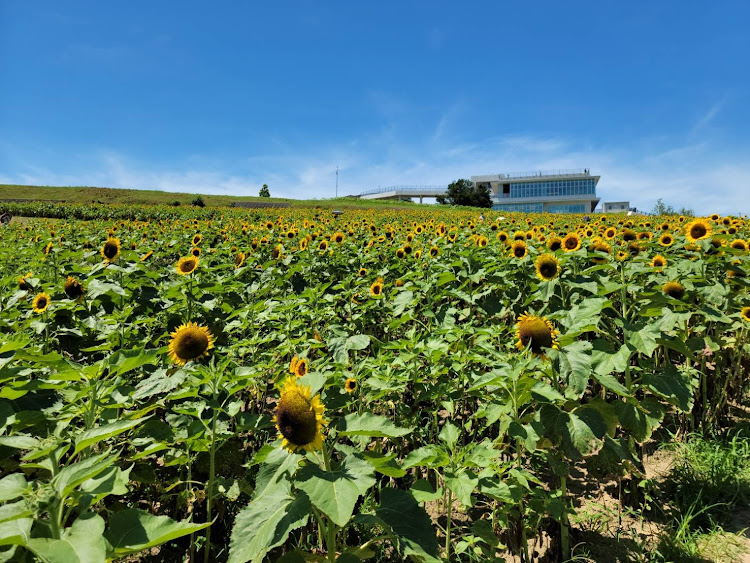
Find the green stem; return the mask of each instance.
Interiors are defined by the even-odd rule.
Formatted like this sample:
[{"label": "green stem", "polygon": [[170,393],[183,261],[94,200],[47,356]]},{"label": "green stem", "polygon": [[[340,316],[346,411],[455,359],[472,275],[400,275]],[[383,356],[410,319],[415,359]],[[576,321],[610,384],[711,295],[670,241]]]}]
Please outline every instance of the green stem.
[{"label": "green stem", "polygon": [[567,503],[567,478],[563,475],[560,479],[561,492],[563,503],[563,510],[560,523],[561,527],[561,537],[562,557],[563,561],[567,561],[570,559],[569,536],[568,508]]},{"label": "green stem", "polygon": [[445,557],[448,561],[450,558],[450,547],[452,516],[452,493],[450,489],[446,487],[446,499],[447,504],[446,511],[447,516],[446,529],[445,552]]},{"label": "green stem", "polygon": [[[327,532],[326,541],[326,546],[328,553],[328,560],[332,563],[336,560],[336,524],[329,519],[327,519],[326,532]],[[326,472],[331,472],[330,452],[324,443],[322,447],[324,464]]]},{"label": "green stem", "polygon": [[[212,402],[213,410],[211,425],[210,447],[209,452],[210,458],[209,475],[207,497],[207,521],[211,523],[212,517],[212,504],[214,492],[215,468],[216,439],[215,439],[218,408],[216,403],[217,399],[220,375],[215,374],[213,385],[213,398]],[[211,526],[206,527],[206,543],[204,551],[204,563],[209,563],[210,550],[211,546]]]}]

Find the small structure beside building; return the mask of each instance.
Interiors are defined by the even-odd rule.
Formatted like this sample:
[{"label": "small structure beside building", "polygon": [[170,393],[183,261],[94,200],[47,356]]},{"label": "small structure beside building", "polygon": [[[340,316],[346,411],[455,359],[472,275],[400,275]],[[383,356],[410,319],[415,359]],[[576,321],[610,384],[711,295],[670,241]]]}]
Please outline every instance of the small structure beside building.
[{"label": "small structure beside building", "polygon": [[602,213],[626,213],[631,210],[628,200],[623,202],[603,202]]}]

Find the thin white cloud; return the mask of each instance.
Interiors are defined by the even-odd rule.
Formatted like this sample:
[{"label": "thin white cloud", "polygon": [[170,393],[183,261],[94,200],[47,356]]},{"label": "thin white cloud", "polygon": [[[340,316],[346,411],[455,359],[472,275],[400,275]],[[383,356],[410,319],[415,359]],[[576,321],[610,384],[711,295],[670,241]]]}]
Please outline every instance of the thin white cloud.
[{"label": "thin white cloud", "polygon": [[713,105],[694,125],[690,131],[689,136],[694,137],[709,125],[723,108],[727,100],[727,96],[725,96]]}]

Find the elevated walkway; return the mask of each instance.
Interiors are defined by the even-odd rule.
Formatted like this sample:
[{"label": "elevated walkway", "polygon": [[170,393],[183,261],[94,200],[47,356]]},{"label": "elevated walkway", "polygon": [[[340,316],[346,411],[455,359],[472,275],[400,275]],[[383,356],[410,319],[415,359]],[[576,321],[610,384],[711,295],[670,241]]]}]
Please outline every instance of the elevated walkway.
[{"label": "elevated walkway", "polygon": [[433,185],[400,185],[370,190],[358,194],[360,199],[394,199],[419,198],[419,203],[423,203],[423,198],[428,197],[433,198],[447,193],[447,186]]}]

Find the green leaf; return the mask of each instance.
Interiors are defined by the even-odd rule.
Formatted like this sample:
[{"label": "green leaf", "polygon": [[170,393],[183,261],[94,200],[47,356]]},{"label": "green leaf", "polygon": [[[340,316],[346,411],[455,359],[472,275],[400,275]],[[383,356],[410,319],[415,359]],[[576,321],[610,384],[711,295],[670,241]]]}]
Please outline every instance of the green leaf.
[{"label": "green leaf", "polygon": [[433,501],[443,497],[444,493],[443,488],[438,488],[438,490],[434,491],[432,486],[426,479],[418,479],[412,486],[410,490],[414,497],[419,502],[424,502]]},{"label": "green leaf", "polygon": [[607,389],[623,396],[630,396],[631,394],[628,389],[617,380],[617,378],[609,374],[604,374],[594,373],[594,379]]},{"label": "green leaf", "polygon": [[74,455],[94,444],[122,433],[134,427],[147,420],[152,417],[145,417],[134,420],[122,420],[85,431],[78,435],[75,440],[75,448],[73,454]]},{"label": "green leaf", "polygon": [[123,495],[129,492],[128,486],[130,473],[133,466],[123,471],[118,467],[113,467],[96,477],[83,482],[80,487],[81,492],[86,494],[95,496],[99,500],[107,495]]},{"label": "green leaf", "polygon": [[387,487],[380,490],[380,505],[376,510],[376,517],[388,526],[399,541],[399,550],[402,556],[415,555],[431,562],[436,560],[438,553],[438,546],[433,527],[428,515],[409,492]]},{"label": "green leaf", "polygon": [[71,527],[63,532],[61,539],[43,538],[34,538],[28,541],[26,546],[44,561],[50,563],[103,563],[107,561],[107,544],[103,535],[105,524],[101,517],[91,512],[80,516]]},{"label": "green leaf", "polygon": [[24,492],[28,485],[23,473],[14,473],[0,479],[0,502],[5,502],[20,497]]},{"label": "green leaf", "polygon": [[85,459],[81,461],[65,467],[52,479],[52,486],[59,496],[63,498],[70,494],[77,486],[86,481],[95,477],[104,471],[116,461],[117,457],[109,452],[104,452],[102,454]]},{"label": "green leaf", "polygon": [[623,345],[617,352],[611,353],[598,347],[599,342],[595,342],[592,354],[592,358],[594,365],[595,373],[601,375],[608,375],[614,372],[623,372],[629,362],[632,351],[627,345]]},{"label": "green leaf", "polygon": [[208,527],[210,523],[197,524],[185,521],[179,522],[165,516],[156,516],[137,509],[126,509],[113,514],[109,521],[109,527],[104,535],[112,546],[114,557],[123,557],[129,554],[153,547],[180,537],[191,534]]},{"label": "green leaf", "polygon": [[460,429],[449,421],[446,421],[443,427],[438,436],[438,438],[446,444],[451,451],[455,450],[456,445],[460,436]]},{"label": "green leaf", "polygon": [[25,500],[20,500],[13,503],[6,503],[0,506],[0,523],[16,519],[29,517],[34,515],[34,511],[29,508],[29,506]]},{"label": "green leaf", "polygon": [[257,497],[238,513],[231,533],[230,548],[228,563],[243,563],[249,561],[261,563],[269,551],[285,542],[290,532],[306,524],[311,509],[310,502],[306,494],[300,492],[295,499],[289,491],[282,488],[268,488],[265,493]]},{"label": "green leaf", "polygon": [[365,461],[352,456],[347,456],[340,467],[331,471],[325,471],[316,465],[307,465],[298,472],[294,479],[294,485],[305,492],[314,506],[327,515],[336,525],[343,527],[347,524],[352,514],[359,496],[365,493],[375,482],[373,468]]},{"label": "green leaf", "polygon": [[472,506],[473,502],[471,496],[480,481],[470,470],[465,470],[460,472],[446,471],[444,475],[445,484],[456,496],[463,506],[468,507]]},{"label": "green leaf", "polygon": [[6,436],[0,436],[0,446],[4,446],[22,450],[31,450],[37,448],[40,444],[39,440],[30,436],[23,435]]},{"label": "green leaf", "polygon": [[102,295],[107,294],[126,296],[127,293],[120,285],[112,283],[105,282],[98,279],[91,279],[88,283],[86,289],[86,297],[89,299],[94,299]]},{"label": "green leaf", "polygon": [[592,358],[590,353],[592,346],[589,341],[578,340],[564,347],[553,355],[557,365],[557,369],[560,375],[567,383],[565,394],[573,398],[577,398],[581,397],[587,388],[592,369]]},{"label": "green leaf", "polygon": [[353,413],[346,416],[340,425],[339,430],[340,434],[344,436],[360,436],[383,437],[395,438],[404,436],[410,433],[413,429],[398,427],[386,417],[369,413],[358,414]]},{"label": "green leaf", "polygon": [[31,528],[34,522],[34,518],[16,518],[0,524],[0,546],[15,545],[24,545],[29,541]]},{"label": "green leaf", "polygon": [[108,362],[111,375],[122,375],[144,365],[157,363],[158,355],[157,350],[136,349],[126,350],[119,350],[110,357]]},{"label": "green leaf", "polygon": [[657,339],[661,336],[661,330],[654,324],[647,324],[643,326],[626,325],[624,331],[626,343],[634,350],[645,355],[650,357],[655,349],[658,347]]},{"label": "green leaf", "polygon": [[674,366],[670,364],[664,368],[654,371],[650,371],[645,374],[643,380],[643,384],[648,387],[657,395],[662,397],[677,407],[684,412],[688,412],[692,410],[694,398],[692,384],[690,377],[682,373]]},{"label": "green leaf", "polygon": [[398,317],[402,315],[406,309],[408,307],[414,304],[415,301],[413,292],[409,290],[400,291],[397,296],[393,300],[393,311],[392,313],[393,317]]},{"label": "green leaf", "polygon": [[620,423],[624,429],[629,430],[637,442],[642,443],[646,441],[651,437],[653,430],[659,426],[663,418],[665,413],[664,409],[658,401],[652,397],[647,397],[640,401],[633,399],[624,402],[620,401],[615,403],[615,407]]}]

